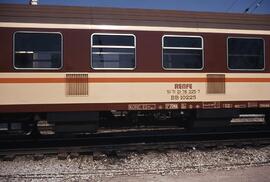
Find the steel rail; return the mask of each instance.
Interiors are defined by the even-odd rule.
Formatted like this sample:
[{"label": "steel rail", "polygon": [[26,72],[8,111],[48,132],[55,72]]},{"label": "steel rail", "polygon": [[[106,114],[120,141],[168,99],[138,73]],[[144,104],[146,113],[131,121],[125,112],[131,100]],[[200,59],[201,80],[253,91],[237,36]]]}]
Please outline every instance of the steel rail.
[{"label": "steel rail", "polygon": [[28,138],[12,140],[0,140],[0,156],[15,154],[13,155],[20,155],[35,154],[39,153],[43,154],[47,154],[63,152],[72,153],[70,152],[87,153],[101,151],[140,151],[152,149],[163,149],[184,148],[203,147],[201,148],[221,146],[234,146],[257,145],[266,145],[270,144],[270,130],[264,129],[266,130],[250,131],[238,131],[216,132],[198,132],[188,133],[185,131],[180,132],[179,130],[171,131],[173,130],[168,131],[168,130],[160,132],[155,131],[139,132],[134,132],[120,133],[122,132],[110,133],[94,134],[87,136],[65,137],[44,137],[36,139]]}]

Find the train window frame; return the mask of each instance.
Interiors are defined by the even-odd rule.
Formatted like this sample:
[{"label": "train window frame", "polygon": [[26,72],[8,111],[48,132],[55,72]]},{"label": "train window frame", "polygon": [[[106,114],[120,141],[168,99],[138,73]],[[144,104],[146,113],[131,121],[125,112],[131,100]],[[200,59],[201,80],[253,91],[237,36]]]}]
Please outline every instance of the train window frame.
[{"label": "train window frame", "polygon": [[[13,33],[13,55],[12,53],[13,57],[13,68],[17,70],[61,70],[63,67],[64,56],[63,51],[63,36],[61,32],[54,32],[38,31],[17,31]],[[61,60],[60,67],[56,68],[19,68],[15,66],[15,46],[16,40],[15,42],[15,37],[17,33],[28,33],[33,34],[37,33],[44,34],[56,34],[60,35],[61,39],[61,54],[60,52],[61,57],[60,62]]]},{"label": "train window frame", "polygon": [[[204,52],[204,40],[203,36],[199,35],[176,35],[166,34],[162,36],[162,68],[165,70],[195,70],[199,71],[204,69],[205,64],[204,61],[205,63]],[[182,47],[176,48],[175,46],[174,49],[178,49],[182,50],[186,49],[187,50],[202,50],[202,67],[200,68],[165,68],[164,65],[164,38],[167,37],[179,37],[196,38],[200,38],[201,40],[201,48]],[[166,49],[170,49],[173,47],[165,47],[165,49],[168,48]]]},{"label": "train window frame", "polygon": [[[91,36],[91,44],[90,51],[91,49],[90,57],[91,61],[90,65],[93,70],[135,70],[137,67],[137,54],[136,56],[137,50],[136,52],[137,46],[136,39],[136,35],[134,34],[126,33],[128,34],[122,33],[92,33]],[[94,68],[93,65],[93,48],[134,48],[134,67],[132,68]],[[134,46],[121,46],[105,45],[106,46],[98,45],[93,45],[93,36],[95,36],[96,35],[108,35],[125,36],[132,36],[134,39]]]},{"label": "train window frame", "polygon": [[[227,56],[227,69],[231,71],[255,71],[253,72],[264,71],[265,69],[265,54],[266,56],[265,49],[265,42],[264,38],[260,37],[249,37],[233,36],[229,36],[228,38],[227,36],[226,50],[227,48],[226,52]],[[232,39],[230,38],[247,39],[258,39],[263,41],[263,54],[264,52],[263,59],[264,59],[263,62],[263,68],[261,69],[233,69],[229,67],[229,39]]]}]

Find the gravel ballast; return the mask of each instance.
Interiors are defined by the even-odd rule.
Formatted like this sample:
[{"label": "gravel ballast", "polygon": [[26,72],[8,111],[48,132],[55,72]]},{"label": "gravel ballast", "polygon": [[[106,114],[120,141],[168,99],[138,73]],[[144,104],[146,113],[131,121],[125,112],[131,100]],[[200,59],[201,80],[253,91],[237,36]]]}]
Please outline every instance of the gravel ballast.
[{"label": "gravel ballast", "polygon": [[161,152],[155,151],[146,151],[142,153],[132,152],[126,153],[126,157],[120,158],[113,156],[107,156],[103,157],[98,160],[93,160],[93,155],[81,155],[75,158],[68,157],[66,160],[59,160],[56,155],[46,156],[41,160],[35,161],[32,156],[21,156],[17,157],[12,161],[0,161],[0,181],[41,181],[69,181],[86,180],[103,181],[101,180],[108,177],[123,176],[139,176],[145,174],[174,175],[178,175],[182,173],[196,172],[201,173],[211,170],[230,170],[238,168],[243,168],[251,166],[255,166],[270,165],[270,146],[264,146],[266,147],[254,148],[250,147],[246,148],[231,148],[199,150],[194,148],[186,151],[174,150],[166,150]]}]

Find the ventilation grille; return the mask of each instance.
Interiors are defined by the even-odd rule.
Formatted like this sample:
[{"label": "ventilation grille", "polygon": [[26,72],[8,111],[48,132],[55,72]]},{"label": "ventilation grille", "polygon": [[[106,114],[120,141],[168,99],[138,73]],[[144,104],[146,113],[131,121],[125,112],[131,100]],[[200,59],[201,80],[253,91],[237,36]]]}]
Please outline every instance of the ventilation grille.
[{"label": "ventilation grille", "polygon": [[210,94],[225,94],[225,75],[223,74],[208,74],[207,77],[207,93]]},{"label": "ventilation grille", "polygon": [[66,74],[66,95],[69,96],[88,96],[88,74]]}]

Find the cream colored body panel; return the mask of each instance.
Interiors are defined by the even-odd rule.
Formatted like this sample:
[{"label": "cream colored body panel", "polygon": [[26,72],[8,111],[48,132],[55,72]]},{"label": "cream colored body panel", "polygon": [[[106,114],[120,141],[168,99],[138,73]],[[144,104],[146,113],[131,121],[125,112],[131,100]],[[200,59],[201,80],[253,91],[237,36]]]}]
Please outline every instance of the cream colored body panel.
[{"label": "cream colored body panel", "polygon": [[[225,94],[207,94],[207,82],[202,81],[198,82],[194,81],[188,81],[189,78],[206,78],[207,73],[87,73],[89,78],[88,86],[89,90],[87,96],[74,96],[66,95],[66,82],[58,83],[7,83],[1,82],[1,79],[14,78],[61,78],[65,81],[66,73],[0,73],[0,105],[7,105],[42,104],[89,103],[143,103],[170,102],[200,102],[223,101],[270,101],[270,82],[240,82],[242,81],[232,82],[229,81],[225,83]],[[108,82],[91,81],[91,78],[187,78],[187,81],[181,83],[172,81],[168,82],[160,82],[148,80],[140,82],[119,81]],[[270,78],[270,73],[265,73],[260,74],[256,73],[230,73],[225,75],[226,78]],[[191,84],[192,88],[184,89],[175,89],[175,84]],[[181,92],[187,90],[185,94]],[[213,73],[216,74],[224,74],[222,73]]]},{"label": "cream colored body panel", "polygon": [[230,34],[228,33],[241,34],[245,34],[266,35],[270,35],[270,31],[268,30],[255,30],[239,29],[235,29],[213,28],[205,28],[197,27],[193,28],[185,27],[175,27],[153,26],[137,26],[115,25],[106,25],[84,24],[66,24],[44,23],[29,23],[7,22],[0,22],[0,27],[11,28],[43,28],[60,29],[58,28],[65,29],[76,29],[97,30],[117,30],[138,31],[156,31],[177,32],[185,32],[206,33],[223,33]]}]

